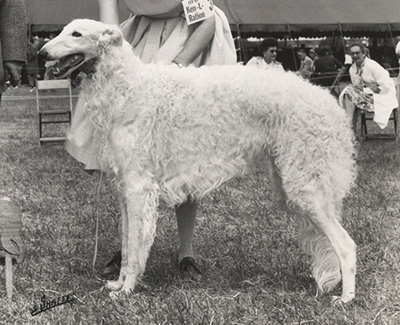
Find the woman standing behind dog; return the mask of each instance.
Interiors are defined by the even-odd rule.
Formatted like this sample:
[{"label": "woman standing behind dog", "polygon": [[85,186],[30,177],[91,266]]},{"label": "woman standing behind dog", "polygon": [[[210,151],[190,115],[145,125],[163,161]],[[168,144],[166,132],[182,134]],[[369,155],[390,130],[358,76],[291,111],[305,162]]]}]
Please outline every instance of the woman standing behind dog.
[{"label": "woman standing behind dog", "polygon": [[[132,45],[135,54],[147,63],[154,62],[169,64],[174,64],[179,68],[191,65],[198,67],[204,65],[236,64],[236,53],[227,18],[221,10],[213,6],[215,15],[191,25],[187,25],[181,0],[125,0],[126,4],[132,16],[120,25],[126,40]],[[78,102],[67,144],[67,151],[78,160],[84,163],[87,169],[100,169],[97,157],[98,147],[92,136],[93,126],[85,114],[82,103]],[[196,201],[189,200],[176,208],[179,243],[178,256],[180,269],[189,272],[194,278],[198,278],[202,275],[196,266],[193,256],[192,241],[198,204]],[[119,24],[118,0],[99,0],[100,21],[111,24]],[[121,252],[117,252],[116,256],[104,269],[104,274],[119,273],[121,258]]]}]

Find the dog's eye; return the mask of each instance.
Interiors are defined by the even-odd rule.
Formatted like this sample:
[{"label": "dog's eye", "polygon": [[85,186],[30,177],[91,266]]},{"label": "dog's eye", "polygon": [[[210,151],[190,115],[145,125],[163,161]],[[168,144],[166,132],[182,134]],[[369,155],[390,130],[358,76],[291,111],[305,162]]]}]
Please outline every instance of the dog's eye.
[{"label": "dog's eye", "polygon": [[83,35],[80,33],[75,31],[75,32],[72,33],[72,36],[75,37],[80,37]]}]

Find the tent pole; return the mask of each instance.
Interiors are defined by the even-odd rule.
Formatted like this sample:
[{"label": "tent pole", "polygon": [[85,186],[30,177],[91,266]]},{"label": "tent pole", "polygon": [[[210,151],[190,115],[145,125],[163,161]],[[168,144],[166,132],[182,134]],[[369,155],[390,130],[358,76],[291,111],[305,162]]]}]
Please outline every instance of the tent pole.
[{"label": "tent pole", "polygon": [[[295,68],[296,72],[298,70],[296,58],[295,53],[293,46],[292,47],[292,52]],[[289,39],[292,39],[290,28],[290,26],[291,25],[287,24],[288,33],[289,37]]]},{"label": "tent pole", "polygon": [[388,25],[388,29],[391,37],[392,43],[394,48],[396,48],[396,43],[395,45],[394,39],[391,28],[389,20],[387,23]]},{"label": "tent pole", "polygon": [[241,38],[240,27],[239,23],[237,23],[236,26],[237,34],[236,38],[238,46],[238,50],[237,48],[239,59],[238,57],[240,63],[241,62],[243,61],[242,51],[243,43]]},{"label": "tent pole", "polygon": [[343,33],[342,28],[340,23],[338,23],[340,33],[343,47],[344,51],[345,55],[346,53],[346,49]]}]

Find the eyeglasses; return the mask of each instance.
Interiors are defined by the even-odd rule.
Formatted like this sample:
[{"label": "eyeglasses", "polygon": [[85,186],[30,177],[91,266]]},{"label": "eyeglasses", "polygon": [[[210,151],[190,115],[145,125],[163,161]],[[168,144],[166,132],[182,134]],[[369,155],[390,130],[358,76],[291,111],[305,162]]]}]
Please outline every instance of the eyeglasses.
[{"label": "eyeglasses", "polygon": [[351,52],[350,54],[351,56],[358,55],[362,52],[360,51],[356,51],[358,52]]},{"label": "eyeglasses", "polygon": [[277,53],[277,50],[269,50],[270,53]]}]

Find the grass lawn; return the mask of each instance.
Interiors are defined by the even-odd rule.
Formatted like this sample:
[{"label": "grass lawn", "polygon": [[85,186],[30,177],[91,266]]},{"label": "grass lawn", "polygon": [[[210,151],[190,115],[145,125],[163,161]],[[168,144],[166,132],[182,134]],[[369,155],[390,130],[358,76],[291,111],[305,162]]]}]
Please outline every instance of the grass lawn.
[{"label": "grass lawn", "polygon": [[[252,175],[231,181],[201,201],[196,232],[195,247],[199,264],[205,275],[200,282],[194,282],[178,270],[176,253],[177,241],[174,211],[161,204],[157,235],[144,276],[132,296],[112,301],[103,287],[105,279],[101,276],[102,268],[118,248],[118,225],[119,213],[111,181],[106,176],[100,184],[99,174],[89,175],[65,151],[62,145],[48,145],[39,147],[37,139],[35,102],[32,94],[23,88],[7,93],[8,96],[32,96],[32,98],[17,100],[5,97],[0,110],[0,194],[11,196],[19,203],[23,212],[23,224],[22,235],[26,248],[25,260],[14,267],[14,295],[11,302],[6,301],[4,271],[0,271],[0,324],[273,324],[400,324],[400,144],[392,141],[368,141],[360,144],[358,160],[359,173],[356,185],[345,201],[343,215],[344,225],[358,246],[357,262],[358,266],[356,300],[345,307],[332,307],[329,294],[316,297],[316,284],[310,276],[308,257],[298,249],[293,216],[288,215],[272,203],[269,182],[261,165]],[[65,304],[33,316],[30,309],[40,304],[43,295],[54,299],[70,293],[76,298],[74,305]],[[97,260],[93,270],[92,266],[96,239],[95,233],[97,216],[100,222]],[[332,294],[341,294],[339,285]]]}]

